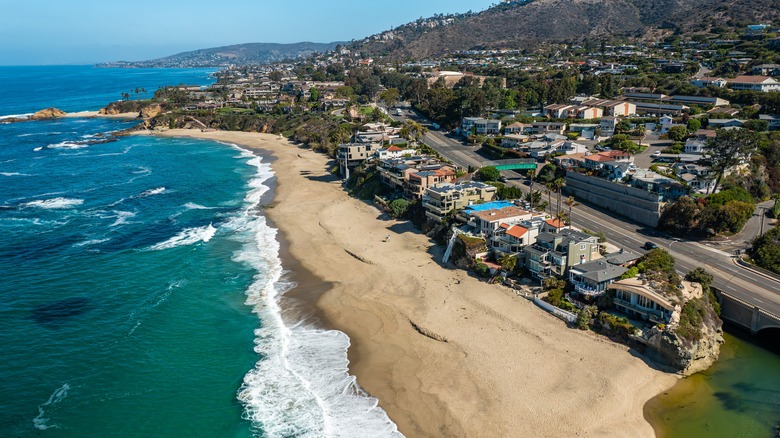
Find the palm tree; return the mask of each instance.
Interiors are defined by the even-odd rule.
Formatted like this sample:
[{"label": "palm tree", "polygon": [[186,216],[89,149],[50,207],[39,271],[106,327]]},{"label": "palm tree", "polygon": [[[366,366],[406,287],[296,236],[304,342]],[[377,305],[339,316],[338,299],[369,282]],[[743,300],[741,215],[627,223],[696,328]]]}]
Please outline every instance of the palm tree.
[{"label": "palm tree", "polygon": [[553,181],[553,184],[557,192],[557,203],[556,214],[560,212],[561,204],[562,188],[566,185],[565,183],[565,179],[563,178],[558,178]]},{"label": "palm tree", "polygon": [[573,196],[569,196],[565,203],[568,208],[568,212],[569,226],[571,229],[572,221],[572,211],[573,207],[580,205],[580,204],[576,202]]},{"label": "palm tree", "polygon": [[550,206],[550,211],[552,214],[552,205],[553,207],[552,198],[552,194],[555,189],[553,182],[549,182],[545,184],[546,190],[545,190],[548,197],[547,205]]}]

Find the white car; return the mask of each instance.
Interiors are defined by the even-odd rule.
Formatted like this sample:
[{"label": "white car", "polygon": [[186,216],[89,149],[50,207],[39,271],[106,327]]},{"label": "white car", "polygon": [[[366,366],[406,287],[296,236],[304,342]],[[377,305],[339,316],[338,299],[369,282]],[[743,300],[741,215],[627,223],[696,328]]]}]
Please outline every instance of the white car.
[{"label": "white car", "polygon": [[661,151],[655,151],[653,154],[654,157],[657,157],[661,155]]}]

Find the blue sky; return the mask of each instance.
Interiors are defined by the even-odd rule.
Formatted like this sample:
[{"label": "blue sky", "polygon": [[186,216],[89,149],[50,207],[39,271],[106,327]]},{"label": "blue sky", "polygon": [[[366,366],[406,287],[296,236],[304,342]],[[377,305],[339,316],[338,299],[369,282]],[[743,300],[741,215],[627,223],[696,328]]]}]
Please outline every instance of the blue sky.
[{"label": "blue sky", "polygon": [[398,0],[388,1],[366,0],[186,0],[137,0],[126,2],[87,0],[24,0],[2,2],[0,17],[0,65],[79,64],[120,60],[146,60],[195,49],[251,42],[272,42],[287,43],[303,41],[325,42],[358,39],[416,19],[442,13],[477,11],[487,8],[498,0]]}]

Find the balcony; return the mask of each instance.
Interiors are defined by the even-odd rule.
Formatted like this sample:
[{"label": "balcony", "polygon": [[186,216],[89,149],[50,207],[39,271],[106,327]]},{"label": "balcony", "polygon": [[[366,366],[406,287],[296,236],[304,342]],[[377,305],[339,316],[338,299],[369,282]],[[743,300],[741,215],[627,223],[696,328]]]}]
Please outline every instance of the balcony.
[{"label": "balcony", "polygon": [[657,310],[653,310],[645,308],[617,298],[615,298],[614,303],[618,306],[625,308],[629,313],[632,312],[638,314],[644,318],[653,322],[658,323],[668,323],[668,319],[663,312]]}]

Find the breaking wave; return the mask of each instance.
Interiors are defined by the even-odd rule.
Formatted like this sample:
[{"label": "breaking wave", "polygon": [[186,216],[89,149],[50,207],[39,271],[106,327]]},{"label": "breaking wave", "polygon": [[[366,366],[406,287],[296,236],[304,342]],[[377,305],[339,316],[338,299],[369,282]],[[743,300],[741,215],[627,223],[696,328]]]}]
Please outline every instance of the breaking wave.
[{"label": "breaking wave", "polygon": [[348,371],[347,350],[350,344],[349,338],[342,332],[322,329],[302,321],[289,325],[285,323],[279,302],[282,295],[295,285],[283,280],[284,271],[279,256],[279,243],[276,239],[277,231],[269,226],[265,218],[257,213],[256,207],[269,188],[262,183],[273,177],[270,166],[254,156],[248,163],[257,168],[257,175],[249,184],[250,190],[245,199],[246,207],[242,214],[225,225],[245,244],[233,258],[252,267],[257,271],[252,284],[247,291],[247,302],[262,321],[262,327],[256,330],[255,351],[263,357],[246,376],[238,395],[246,409],[245,414],[265,436],[293,436],[303,438],[340,437],[395,438],[402,437],[396,426],[378,405],[378,400],[365,393]]},{"label": "breaking wave", "polygon": [[187,246],[202,242],[209,242],[215,234],[217,230],[211,223],[208,226],[195,228],[187,228],[175,236],[165,241],[152,246],[150,249],[156,251],[169,249],[182,246]]},{"label": "breaking wave", "polygon": [[38,200],[29,202],[22,205],[24,207],[31,207],[45,209],[66,209],[81,205],[85,202],[81,199],[66,198],[62,197],[57,197],[57,198],[42,200]]},{"label": "breaking wave", "polygon": [[66,382],[63,386],[54,391],[46,402],[38,406],[39,415],[32,420],[35,428],[39,430],[46,430],[52,428],[59,428],[59,426],[55,424],[48,424],[50,419],[45,417],[47,407],[56,405],[66,398],[70,389],[70,387]]}]

